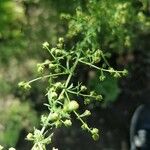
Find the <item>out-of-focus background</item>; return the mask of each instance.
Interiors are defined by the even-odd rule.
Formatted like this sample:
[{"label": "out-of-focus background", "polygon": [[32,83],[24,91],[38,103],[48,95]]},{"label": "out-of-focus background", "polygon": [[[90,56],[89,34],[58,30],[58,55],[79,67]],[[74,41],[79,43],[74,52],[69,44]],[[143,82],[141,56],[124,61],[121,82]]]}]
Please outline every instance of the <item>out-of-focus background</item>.
[{"label": "out-of-focus background", "polygon": [[[150,98],[150,4],[148,0],[138,0],[134,1],[128,0],[110,0],[110,2],[104,1],[97,1],[97,8],[101,13],[101,23],[99,35],[102,48],[111,53],[111,57],[108,61],[116,68],[127,68],[129,72],[128,76],[120,79],[115,79],[110,77],[105,81],[101,83],[96,79],[90,83],[86,81],[87,85],[95,89],[104,96],[104,101],[100,104],[90,106],[93,115],[88,120],[91,126],[99,127],[100,131],[100,141],[94,142],[88,134],[81,131],[78,124],[73,125],[69,130],[65,128],[57,130],[53,145],[61,150],[111,150],[129,150],[129,131],[131,119],[134,111],[140,104],[147,103]],[[86,13],[86,0],[0,0],[0,144],[6,147],[14,146],[18,150],[27,150],[31,148],[31,143],[25,140],[27,133],[33,130],[34,126],[39,127],[40,116],[43,112],[47,111],[43,104],[46,100],[45,93],[45,89],[46,85],[37,83],[33,84],[31,91],[25,93],[18,89],[17,83],[22,80],[29,80],[37,76],[36,68],[36,64],[43,61],[48,58],[47,54],[42,48],[42,43],[47,40],[51,45],[55,45],[58,37],[66,35],[68,22],[60,20],[60,14],[65,13],[73,15],[75,13],[76,7],[81,6]],[[80,75],[82,79],[86,73],[86,70],[80,70]],[[127,4],[121,7],[125,2]]]}]

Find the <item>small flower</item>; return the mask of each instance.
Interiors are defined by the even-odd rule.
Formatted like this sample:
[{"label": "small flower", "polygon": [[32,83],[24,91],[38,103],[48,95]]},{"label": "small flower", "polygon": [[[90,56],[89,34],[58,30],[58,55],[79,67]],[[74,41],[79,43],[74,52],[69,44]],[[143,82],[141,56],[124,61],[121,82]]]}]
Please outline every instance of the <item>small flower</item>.
[{"label": "small flower", "polygon": [[122,73],[125,77],[128,73],[128,72],[125,68]]},{"label": "small flower", "polygon": [[98,134],[99,132],[100,131],[96,128],[93,128],[91,131],[92,134]]},{"label": "small flower", "polygon": [[55,69],[57,65],[55,64],[50,63],[49,66],[50,69]]},{"label": "small flower", "polygon": [[48,42],[45,42],[42,44],[43,48],[48,48],[49,44]]},{"label": "small flower", "polygon": [[42,64],[37,64],[37,72],[39,73],[43,73],[44,69],[44,65]]},{"label": "small flower", "polygon": [[59,43],[64,43],[64,39],[65,38],[61,37],[58,39]]},{"label": "small flower", "polygon": [[84,103],[86,105],[90,104],[91,100],[89,98],[85,98]]},{"label": "small flower", "polygon": [[28,133],[27,138],[26,136],[27,140],[33,140],[33,134],[32,133]]},{"label": "small flower", "polygon": [[72,124],[71,120],[68,119],[63,122],[66,127],[68,127],[72,125]]},{"label": "small flower", "polygon": [[121,77],[120,73],[116,72],[115,71],[114,77],[117,78]]},{"label": "small flower", "polygon": [[106,77],[103,75],[102,75],[99,77],[100,81],[104,81]]},{"label": "small flower", "polygon": [[99,140],[99,134],[93,134],[92,137],[95,141]]},{"label": "small flower", "polygon": [[85,122],[81,127],[83,131],[84,130],[87,130],[88,126]]},{"label": "small flower", "polygon": [[84,113],[79,116],[81,117],[90,116],[91,114],[92,113],[88,110],[84,110],[86,111]]},{"label": "small flower", "polygon": [[24,81],[20,82],[19,82],[18,86],[25,89],[25,90],[29,90],[31,87],[29,83]]},{"label": "small flower", "polygon": [[96,100],[99,100],[97,101],[102,100],[102,95],[97,95],[96,98]]},{"label": "small flower", "polygon": [[60,116],[56,113],[51,113],[49,119],[50,117],[50,121],[56,121],[59,117]]},{"label": "small flower", "polygon": [[99,130],[97,128],[93,128],[91,131],[92,135],[92,137],[96,142],[99,138]]},{"label": "small flower", "polygon": [[86,91],[87,89],[87,87],[83,85],[82,85],[80,89],[82,92]]}]

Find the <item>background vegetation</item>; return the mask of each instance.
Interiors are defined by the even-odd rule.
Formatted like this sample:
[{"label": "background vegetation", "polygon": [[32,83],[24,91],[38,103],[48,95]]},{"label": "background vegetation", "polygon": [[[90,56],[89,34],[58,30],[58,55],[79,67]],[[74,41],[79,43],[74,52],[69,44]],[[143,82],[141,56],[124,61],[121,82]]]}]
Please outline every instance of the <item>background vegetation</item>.
[{"label": "background vegetation", "polygon": [[[128,77],[121,79],[108,77],[105,73],[107,80],[102,82],[98,82],[97,72],[85,69],[79,69],[80,74],[75,78],[83,80],[90,89],[94,89],[104,96],[104,100],[101,105],[97,104],[88,106],[94,114],[89,120],[90,124],[98,127],[101,132],[101,137],[99,142],[95,143],[85,134],[78,130],[78,123],[69,129],[60,129],[56,131],[54,146],[59,147],[63,150],[70,149],[112,149],[116,150],[125,149],[129,149],[129,125],[132,114],[136,106],[146,101],[149,97],[150,67],[150,46],[148,41],[150,40],[150,4],[148,0],[112,0],[108,1],[92,0],[87,1],[81,0],[70,1],[66,0],[58,0],[54,1],[50,0],[0,0],[0,144],[8,147],[13,146],[20,150],[25,149],[29,149],[30,143],[24,141],[26,134],[33,129],[34,126],[39,126],[39,116],[47,110],[42,104],[47,101],[44,95],[46,84],[38,82],[33,87],[31,91],[25,93],[18,89],[17,83],[24,79],[29,80],[38,75],[36,68],[36,64],[48,58],[47,53],[42,50],[42,43],[47,40],[53,47],[57,42],[57,38],[63,36],[66,38],[69,46],[73,46],[78,41],[83,40],[83,44],[86,48],[87,43],[91,42],[93,47],[99,47],[108,54],[110,63],[113,67],[118,69],[127,68],[129,72]],[[86,141],[81,144],[81,140]],[[97,39],[95,42],[93,39]],[[87,71],[89,74],[87,77]],[[94,75],[96,78],[92,78]]]}]

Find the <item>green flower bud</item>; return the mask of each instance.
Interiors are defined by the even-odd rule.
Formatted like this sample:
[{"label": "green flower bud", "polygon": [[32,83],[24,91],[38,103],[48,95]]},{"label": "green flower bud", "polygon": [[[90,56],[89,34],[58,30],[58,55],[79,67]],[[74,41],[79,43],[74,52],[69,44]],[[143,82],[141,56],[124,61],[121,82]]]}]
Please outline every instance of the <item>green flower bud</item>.
[{"label": "green flower bud", "polygon": [[57,65],[55,64],[50,63],[49,66],[50,69],[55,69]]},{"label": "green flower bud", "polygon": [[93,128],[91,131],[92,135],[92,137],[96,142],[99,138],[99,130],[97,128]]},{"label": "green flower bud", "polygon": [[99,100],[97,101],[102,100],[102,96],[101,95],[97,95],[96,98],[96,100]]},{"label": "green flower bud", "polygon": [[60,73],[61,71],[61,69],[59,68],[57,68],[53,71],[56,73]]},{"label": "green flower bud", "polygon": [[128,72],[125,68],[122,73],[125,77],[128,73]]},{"label": "green flower bud", "polygon": [[55,122],[56,129],[57,128],[62,127],[62,122],[58,120]]},{"label": "green flower bud", "polygon": [[94,90],[93,92],[92,90],[90,93],[90,96],[94,96],[95,94]]},{"label": "green flower bud", "polygon": [[64,99],[64,95],[60,95],[59,100],[63,100]]},{"label": "green flower bud", "polygon": [[24,81],[22,81],[18,83],[19,88],[20,87],[25,87],[23,86],[27,83]]},{"label": "green flower bud", "polygon": [[64,43],[64,39],[65,38],[61,37],[58,39],[59,43]]},{"label": "green flower bud", "polygon": [[99,134],[93,134],[92,136],[93,140],[97,141],[98,139],[99,141]]},{"label": "green flower bud", "polygon": [[85,122],[81,127],[83,131],[84,130],[87,130],[88,126]]},{"label": "green flower bud", "polygon": [[45,42],[42,44],[43,48],[48,48],[49,44],[48,42]]},{"label": "green flower bud", "polygon": [[102,75],[99,77],[100,81],[104,81],[106,77],[103,75]]},{"label": "green flower bud", "polygon": [[85,111],[80,117],[90,116],[91,114],[91,112],[89,110],[85,110]]},{"label": "green flower bud", "polygon": [[99,57],[93,57],[93,63],[97,63],[100,62],[101,58]]},{"label": "green flower bud", "polygon": [[44,69],[44,65],[40,64],[37,64],[37,72],[39,73],[43,73]]},{"label": "green flower bud", "polygon": [[116,72],[115,71],[114,77],[117,78],[121,77],[120,73]]},{"label": "green flower bud", "polygon": [[89,98],[85,98],[84,103],[86,105],[90,104],[91,100]]},{"label": "green flower bud", "polygon": [[56,92],[51,92],[50,95],[50,97],[56,99],[58,95]]},{"label": "green flower bud", "polygon": [[54,121],[58,120],[59,116],[57,113],[51,113],[49,119],[50,117],[50,121]]},{"label": "green flower bud", "polygon": [[72,125],[72,124],[71,120],[68,119],[63,122],[66,127],[68,127]]},{"label": "green flower bud", "polygon": [[96,128],[93,128],[91,131],[92,134],[98,134],[99,132],[100,131]]},{"label": "green flower bud", "polygon": [[82,85],[80,89],[81,89],[82,93],[83,92],[87,90],[87,87]]},{"label": "green flower bud", "polygon": [[79,104],[74,100],[73,100],[69,102],[68,107],[68,111],[74,111],[78,109],[79,108]]},{"label": "green flower bud", "polygon": [[[63,44],[62,43],[58,43],[57,46],[57,48],[61,49],[63,46]],[[61,52],[60,53],[61,55]],[[58,52],[58,54],[59,54],[59,53]]]},{"label": "green flower bud", "polygon": [[24,85],[24,89],[27,90],[31,89],[31,87],[29,83],[27,83]]},{"label": "green flower bud", "polygon": [[27,138],[26,136],[27,140],[33,140],[34,138],[34,137],[32,133],[28,133]]},{"label": "green flower bud", "polygon": [[54,87],[55,85],[55,87],[60,89],[64,87],[64,85],[60,82],[56,82],[58,83],[55,83]]}]

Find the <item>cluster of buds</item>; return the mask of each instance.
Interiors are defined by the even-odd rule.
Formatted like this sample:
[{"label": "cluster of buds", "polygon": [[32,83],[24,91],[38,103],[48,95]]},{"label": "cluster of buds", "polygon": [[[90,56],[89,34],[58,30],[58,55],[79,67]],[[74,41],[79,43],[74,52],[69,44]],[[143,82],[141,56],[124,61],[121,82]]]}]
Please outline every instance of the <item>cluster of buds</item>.
[{"label": "cluster of buds", "polygon": [[101,58],[101,52],[102,54],[101,50],[97,49],[99,50],[96,50],[92,56],[92,63],[96,63],[100,62]]},{"label": "cluster of buds", "polygon": [[93,128],[91,131],[92,137],[96,142],[99,138],[99,130],[97,128]]},{"label": "cluster of buds", "polygon": [[26,90],[29,90],[31,88],[31,84],[30,86],[29,82],[22,81],[20,82],[19,82],[18,86]]}]

